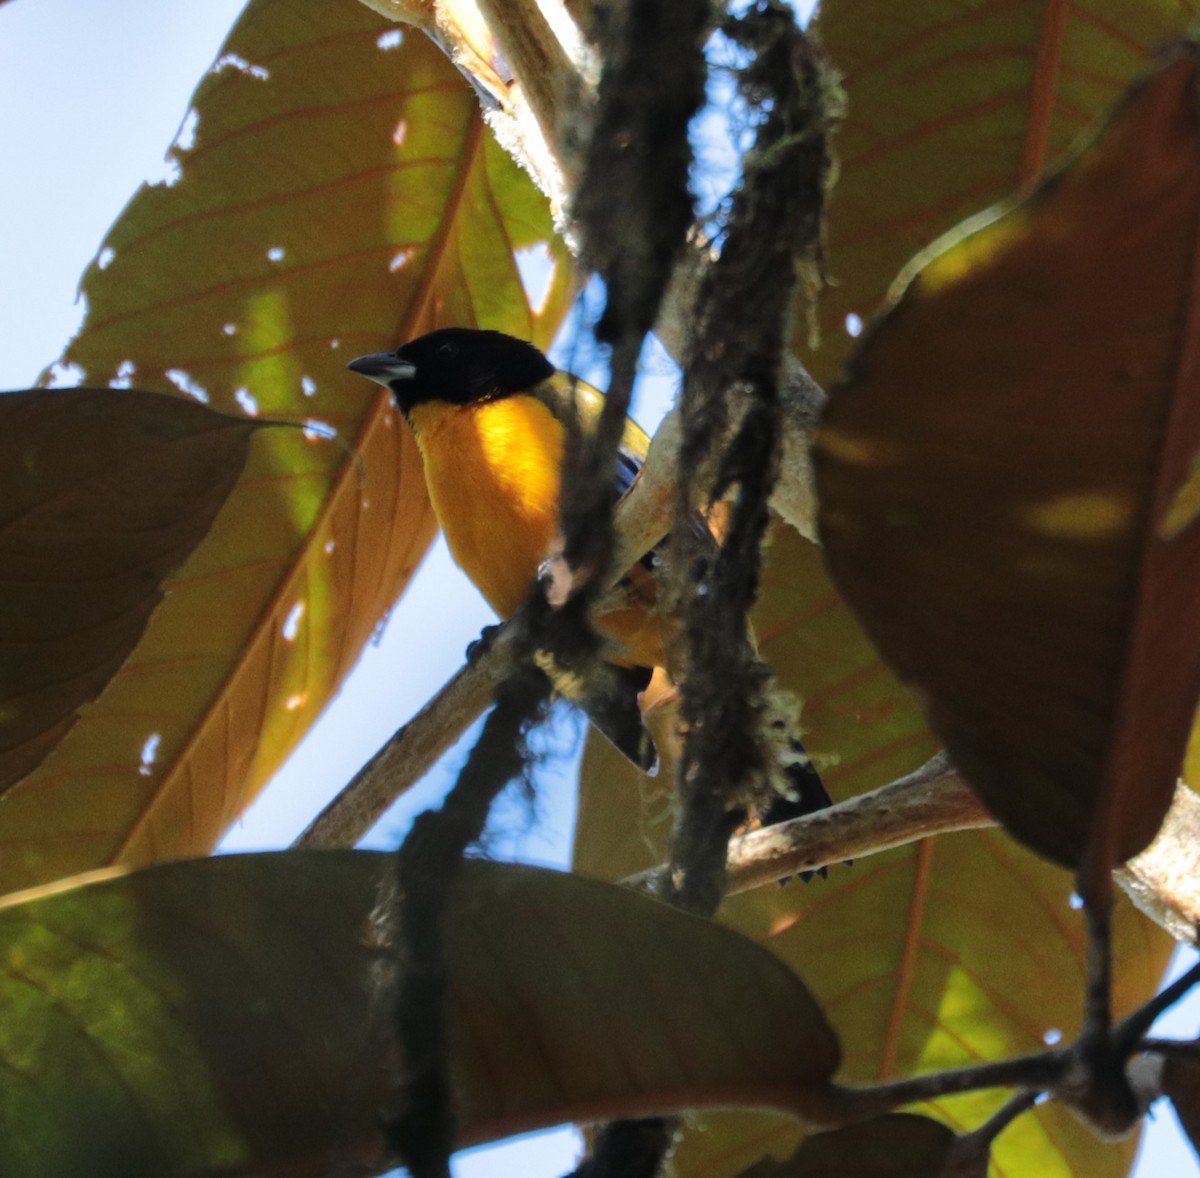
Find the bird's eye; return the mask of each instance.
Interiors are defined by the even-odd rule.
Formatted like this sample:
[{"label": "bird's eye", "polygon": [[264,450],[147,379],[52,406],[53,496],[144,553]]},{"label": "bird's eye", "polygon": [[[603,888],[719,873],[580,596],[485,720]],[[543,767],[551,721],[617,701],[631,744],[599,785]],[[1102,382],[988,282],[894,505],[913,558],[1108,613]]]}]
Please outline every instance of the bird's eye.
[{"label": "bird's eye", "polygon": [[454,344],[450,343],[442,343],[439,348],[439,353],[448,358],[453,358],[457,356],[458,350]]}]

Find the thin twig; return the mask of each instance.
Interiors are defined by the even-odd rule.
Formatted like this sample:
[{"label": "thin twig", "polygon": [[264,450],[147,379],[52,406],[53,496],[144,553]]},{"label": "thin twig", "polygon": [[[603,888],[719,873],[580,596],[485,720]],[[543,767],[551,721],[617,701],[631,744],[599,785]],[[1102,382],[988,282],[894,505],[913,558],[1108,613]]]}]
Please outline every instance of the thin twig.
[{"label": "thin twig", "polygon": [[1020,1088],[1043,1092],[1055,1086],[1068,1066],[1068,1052],[1063,1049],[1050,1049],[1031,1055],[859,1087],[830,1086],[830,1125],[846,1124],[885,1114],[909,1104],[992,1088]]},{"label": "thin twig", "polygon": [[1040,1090],[1028,1089],[1014,1095],[991,1117],[976,1129],[959,1137],[952,1145],[949,1158],[939,1178],[956,1178],[960,1175],[978,1175],[982,1178],[987,1172],[991,1148],[995,1140],[1013,1121],[1033,1107],[1043,1095]]},{"label": "thin twig", "polygon": [[1147,1047],[1143,1039],[1159,1016],[1191,991],[1200,981],[1200,962],[1199,962],[1117,1025],[1113,1033],[1113,1040],[1117,1051],[1126,1057],[1139,1047]]},{"label": "thin twig", "polygon": [[1140,1050],[1167,1058],[1177,1058],[1193,1063],[1200,1063],[1200,1043],[1194,1040],[1182,1041],[1147,1038],[1138,1045]]}]

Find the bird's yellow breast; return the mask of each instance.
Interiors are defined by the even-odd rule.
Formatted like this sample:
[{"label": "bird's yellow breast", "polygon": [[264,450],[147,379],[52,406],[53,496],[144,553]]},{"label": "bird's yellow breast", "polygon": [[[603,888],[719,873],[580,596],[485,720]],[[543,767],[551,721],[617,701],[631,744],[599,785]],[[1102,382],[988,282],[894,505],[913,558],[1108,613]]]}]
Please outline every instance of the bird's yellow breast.
[{"label": "bird's yellow breast", "polygon": [[552,543],[557,528],[560,473],[565,433],[562,425],[542,402],[532,397],[518,396],[464,405],[429,402],[414,406],[409,417],[422,453],[430,499],[453,556],[502,619],[512,615],[527,594]]}]

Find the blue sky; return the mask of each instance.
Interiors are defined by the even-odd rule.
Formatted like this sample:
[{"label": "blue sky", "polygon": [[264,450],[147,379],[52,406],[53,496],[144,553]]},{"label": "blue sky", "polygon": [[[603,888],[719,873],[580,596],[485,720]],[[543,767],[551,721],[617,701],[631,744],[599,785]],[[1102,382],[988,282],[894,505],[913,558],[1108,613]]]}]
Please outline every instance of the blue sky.
[{"label": "blue sky", "polygon": [[[242,6],[242,0],[165,4],[159,0],[13,0],[0,9],[0,144],[7,182],[0,192],[0,306],[0,388],[26,387],[58,353],[78,325],[83,308],[74,298],[78,279],[107,229],[141,182],[163,176],[163,153],[176,134],[193,89]],[[341,782],[461,664],[463,650],[492,616],[439,544],[319,726],[226,841],[231,850],[286,845]],[[493,852],[563,863],[573,817],[568,763],[546,784],[536,818],[519,803],[507,807]],[[574,1163],[575,1135],[563,1131],[504,1155],[475,1150],[460,1162],[461,1175],[517,1173],[533,1178],[564,1173]],[[1174,1115],[1161,1111],[1137,1172],[1145,1178],[1194,1173],[1189,1151],[1170,1130]],[[417,790],[372,833],[375,845],[393,845],[415,811],[436,799],[448,780],[447,768]],[[651,429],[670,397],[669,380],[658,380],[640,417]],[[1175,1015],[1172,1034],[1195,1035],[1200,1002]],[[405,621],[434,614],[440,618],[436,633]],[[394,674],[403,650],[403,665],[424,667],[422,678]]]}]

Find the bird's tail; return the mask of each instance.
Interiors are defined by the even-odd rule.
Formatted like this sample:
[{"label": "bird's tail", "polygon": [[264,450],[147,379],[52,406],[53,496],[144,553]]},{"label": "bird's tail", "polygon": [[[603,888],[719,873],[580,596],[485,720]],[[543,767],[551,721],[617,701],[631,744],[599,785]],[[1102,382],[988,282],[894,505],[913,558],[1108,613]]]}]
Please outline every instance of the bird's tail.
[{"label": "bird's tail", "polygon": [[[792,739],[791,744],[796,757],[784,769],[788,782],[788,791],[776,793],[758,813],[761,826],[772,826],[828,808],[833,803],[812,761],[799,741]],[[827,867],[798,873],[803,882],[808,882],[814,875],[827,876]],[[789,881],[784,879],[781,884]]]}]

